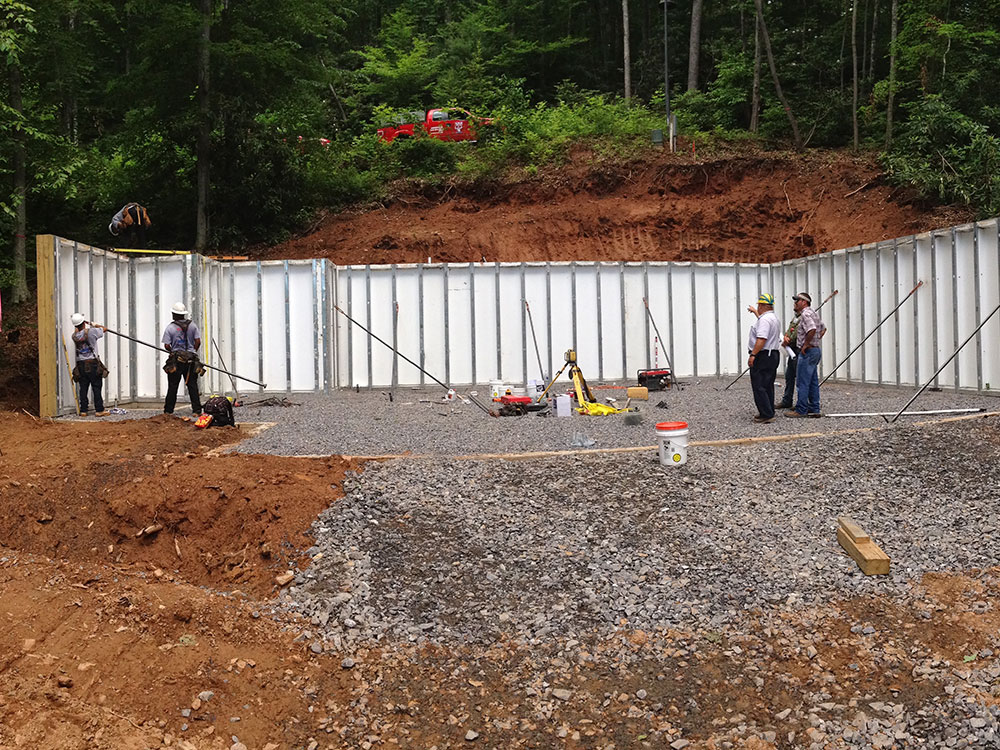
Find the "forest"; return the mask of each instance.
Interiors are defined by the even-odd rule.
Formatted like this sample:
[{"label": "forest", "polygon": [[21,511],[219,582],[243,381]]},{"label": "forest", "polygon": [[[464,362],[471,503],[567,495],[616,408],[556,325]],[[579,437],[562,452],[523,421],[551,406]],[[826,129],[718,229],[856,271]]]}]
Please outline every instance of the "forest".
[{"label": "forest", "polygon": [[[151,246],[203,250],[244,248],[279,241],[307,226],[318,211],[378,200],[401,178],[476,183],[502,179],[513,170],[529,177],[582,140],[608,158],[629,159],[648,145],[652,129],[665,129],[668,106],[683,137],[755,142],[772,149],[831,147],[878,153],[887,178],[937,202],[968,205],[980,216],[1000,214],[1000,28],[1000,1],[916,0],[667,0],[399,0],[0,0],[0,49],[6,68],[0,80],[0,286],[14,302],[27,298],[35,233],[54,233],[100,245],[109,243],[108,220],[128,200],[148,206],[155,228]],[[459,105],[500,125],[489,142],[452,144],[424,138],[390,145],[379,141],[374,130],[397,110]]]}]

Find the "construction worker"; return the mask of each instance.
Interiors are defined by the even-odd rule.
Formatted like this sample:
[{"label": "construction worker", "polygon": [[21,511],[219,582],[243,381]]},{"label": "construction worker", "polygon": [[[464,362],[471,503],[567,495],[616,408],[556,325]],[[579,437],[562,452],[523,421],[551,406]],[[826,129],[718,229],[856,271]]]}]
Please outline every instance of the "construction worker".
[{"label": "construction worker", "polygon": [[198,378],[202,369],[197,353],[202,343],[198,327],[188,317],[189,312],[182,302],[176,302],[171,309],[173,321],[166,326],[162,338],[162,344],[171,354],[163,368],[168,376],[168,388],[164,405],[164,413],[173,414],[178,389],[182,378],[186,384],[193,415],[200,415],[202,408],[199,391]]},{"label": "construction worker", "polygon": [[125,205],[112,219],[108,227],[111,234],[117,237],[124,232],[123,241],[126,247],[141,247],[145,245],[145,229],[152,225],[145,208],[138,203],[132,202]]},{"label": "construction worker", "polygon": [[800,321],[797,328],[797,339],[799,350],[796,378],[797,402],[794,409],[784,412],[787,417],[821,417],[818,371],[821,355],[820,342],[826,331],[826,327],[816,311],[811,308],[811,296],[805,292],[801,292],[793,297],[796,313],[800,315]]},{"label": "construction worker", "polygon": [[96,417],[108,416],[109,412],[105,411],[102,393],[103,379],[108,371],[99,358],[97,341],[102,338],[107,327],[97,324],[87,324],[84,314],[77,312],[70,317],[75,329],[71,337],[75,345],[76,354],[73,378],[78,383],[79,403],[79,416],[86,417],[89,407],[88,392],[92,390]]},{"label": "construction worker", "polygon": [[800,313],[796,310],[783,337],[782,344],[789,349],[792,355],[787,356],[784,375],[784,392],[779,408],[787,410],[794,406],[795,385],[799,350],[797,344],[797,327],[800,320]]},{"label": "construction worker", "polygon": [[774,300],[771,294],[763,293],[758,296],[756,310],[751,309],[757,317],[750,328],[747,345],[749,354],[747,363],[750,373],[753,396],[758,413],[753,420],[758,423],[770,423],[775,419],[774,398],[774,384],[779,361],[779,346],[781,339],[781,324],[773,310]]}]

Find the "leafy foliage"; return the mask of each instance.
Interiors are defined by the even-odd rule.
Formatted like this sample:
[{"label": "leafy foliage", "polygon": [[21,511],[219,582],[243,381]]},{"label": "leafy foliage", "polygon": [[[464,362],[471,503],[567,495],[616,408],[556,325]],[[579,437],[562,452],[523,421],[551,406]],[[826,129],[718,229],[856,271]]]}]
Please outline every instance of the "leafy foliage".
[{"label": "leafy foliage", "polygon": [[[658,0],[630,0],[633,99],[629,106],[621,99],[623,38],[621,0],[231,0],[212,0],[210,49],[211,179],[209,205],[212,245],[233,247],[281,238],[305,226],[317,210],[382,197],[397,178],[486,180],[516,169],[529,175],[563,158],[581,138],[599,155],[625,156],[649,145],[649,130],[664,127],[663,4]],[[23,138],[28,157],[27,190],[29,233],[52,232],[102,244],[109,217],[129,199],[147,204],[154,219],[153,241],[162,246],[189,247],[195,234],[200,2],[191,0],[0,0],[0,57],[7,67],[0,79],[0,182],[13,187],[13,146]],[[1000,75],[1000,1],[914,0],[900,4],[893,147],[884,159],[892,178],[935,199],[966,203],[984,214],[1000,212],[996,187]],[[698,89],[684,92],[679,82],[687,68],[691,2],[680,0],[667,4],[671,104],[684,133],[706,132],[783,142],[789,137],[786,115],[775,94],[766,61],[760,63],[759,133],[749,137],[755,64],[755,12],[752,0],[723,0],[705,4]],[[841,0],[806,3],[778,0],[763,4],[782,87],[811,145],[843,146],[852,142],[851,4]],[[861,138],[872,149],[884,143],[889,101],[890,0],[859,1],[858,45]],[[445,144],[427,139],[388,145],[374,137],[375,126],[388,111],[453,105],[496,118],[498,126],[478,144]],[[13,189],[0,190],[0,235],[12,236]],[[10,73],[20,70],[23,115],[12,108]],[[9,266],[10,245],[2,245],[0,267]]]}]

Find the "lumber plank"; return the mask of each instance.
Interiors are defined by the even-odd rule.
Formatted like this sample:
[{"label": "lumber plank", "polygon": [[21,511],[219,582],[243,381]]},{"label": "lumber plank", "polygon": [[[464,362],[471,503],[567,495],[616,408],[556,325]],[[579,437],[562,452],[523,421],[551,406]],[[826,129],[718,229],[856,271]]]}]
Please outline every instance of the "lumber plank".
[{"label": "lumber plank", "polygon": [[36,235],[36,286],[38,337],[39,409],[39,415],[43,417],[56,417],[58,410],[58,363],[56,306],[55,293],[55,256],[56,240],[53,235]]},{"label": "lumber plank", "polygon": [[870,541],[868,534],[861,529],[861,527],[848,517],[844,516],[838,518],[838,523],[845,531],[855,543],[861,543]]},{"label": "lumber plank", "polygon": [[648,400],[649,396],[648,387],[642,386],[632,386],[627,388],[627,398],[638,400]]},{"label": "lumber plank", "polygon": [[855,561],[865,575],[884,575],[889,573],[890,567],[890,559],[874,542],[870,541],[858,543],[853,540],[843,526],[837,526],[837,538],[839,543]]}]

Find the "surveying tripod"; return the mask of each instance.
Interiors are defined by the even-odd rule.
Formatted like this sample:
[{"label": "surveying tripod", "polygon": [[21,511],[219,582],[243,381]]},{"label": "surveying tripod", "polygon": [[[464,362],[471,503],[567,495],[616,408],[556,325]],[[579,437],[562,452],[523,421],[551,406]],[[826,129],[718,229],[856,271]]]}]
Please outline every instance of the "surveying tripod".
[{"label": "surveying tripod", "polygon": [[597,401],[586,381],[580,368],[577,363],[577,353],[571,349],[565,352],[564,356],[565,362],[536,401],[541,402],[558,379],[566,369],[570,368],[570,377],[574,384],[578,403],[582,405],[586,402],[592,403]]}]

